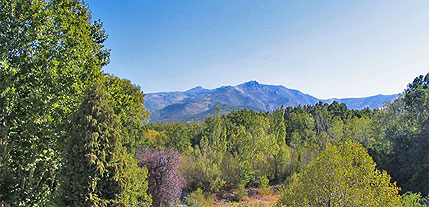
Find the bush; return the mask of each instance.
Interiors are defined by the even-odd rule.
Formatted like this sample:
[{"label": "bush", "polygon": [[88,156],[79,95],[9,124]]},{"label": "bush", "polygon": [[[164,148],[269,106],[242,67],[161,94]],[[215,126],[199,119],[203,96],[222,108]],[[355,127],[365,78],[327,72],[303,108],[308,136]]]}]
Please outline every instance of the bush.
[{"label": "bush", "polygon": [[416,194],[417,193],[406,192],[402,197],[402,203],[404,207],[425,207],[425,205],[421,204],[420,203],[421,197],[420,193]]},{"label": "bush", "polygon": [[136,157],[138,161],[139,167],[145,167],[149,170],[148,178],[148,182],[149,188],[148,193],[152,195],[152,205],[158,207],[169,207],[174,205],[175,201],[177,201],[181,194],[182,190],[185,186],[186,182],[179,172],[177,170],[179,166],[180,158],[179,154],[171,149],[167,150],[158,150],[146,148],[140,148],[136,153]]},{"label": "bush", "polygon": [[247,190],[245,189],[244,185],[240,185],[238,189],[237,188],[237,192],[236,199],[239,201],[243,200],[248,194]]},{"label": "bush", "polygon": [[203,195],[203,191],[199,188],[195,191],[194,191],[189,195],[187,200],[188,206],[193,207],[201,207],[205,206],[205,196]]},{"label": "bush", "polygon": [[398,196],[399,189],[395,183],[390,183],[390,176],[385,172],[381,172],[375,169],[376,164],[361,145],[352,141],[347,141],[336,146],[329,147],[324,150],[317,159],[311,161],[303,171],[294,177],[292,182],[284,193],[277,206],[401,206],[400,196]]},{"label": "bush", "polygon": [[261,192],[263,195],[267,195],[271,190],[271,187],[269,185],[269,178],[268,180],[267,176],[261,176],[260,179],[260,186]]}]

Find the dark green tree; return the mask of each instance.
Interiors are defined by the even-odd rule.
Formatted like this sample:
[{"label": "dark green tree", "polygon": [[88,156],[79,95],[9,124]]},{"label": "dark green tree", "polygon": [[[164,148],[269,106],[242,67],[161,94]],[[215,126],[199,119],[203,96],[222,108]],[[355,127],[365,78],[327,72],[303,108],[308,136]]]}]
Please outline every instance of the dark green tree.
[{"label": "dark green tree", "polygon": [[385,116],[379,120],[385,127],[385,134],[391,143],[391,150],[383,163],[382,167],[388,170],[392,176],[404,190],[405,191],[420,192],[424,194],[429,194],[429,103],[429,73],[415,78],[413,82],[409,84],[407,88],[399,98],[385,108]]},{"label": "dark green tree", "polygon": [[132,155],[128,154],[126,149],[121,142],[121,132],[123,132],[120,119],[113,111],[112,103],[108,98],[102,85],[96,84],[92,88],[87,91],[85,98],[79,109],[74,115],[71,122],[69,135],[65,143],[64,150],[63,167],[61,171],[62,181],[60,187],[59,206],[80,206],[84,207],[91,206],[150,206],[150,198],[146,193],[148,187],[146,181],[147,169],[138,168],[137,162]]}]

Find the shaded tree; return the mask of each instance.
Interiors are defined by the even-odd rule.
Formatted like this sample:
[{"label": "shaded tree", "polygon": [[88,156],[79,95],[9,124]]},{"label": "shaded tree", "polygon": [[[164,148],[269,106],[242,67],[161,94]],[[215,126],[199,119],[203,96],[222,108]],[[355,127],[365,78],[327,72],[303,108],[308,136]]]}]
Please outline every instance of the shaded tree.
[{"label": "shaded tree", "polygon": [[84,207],[89,206],[99,207],[108,206],[150,206],[150,197],[146,194],[147,186],[145,179],[147,174],[146,170],[138,167],[136,161],[132,155],[128,154],[126,148],[122,147],[121,138],[122,127],[119,117],[114,113],[111,102],[106,95],[102,85],[96,84],[88,90],[84,99],[79,109],[74,115],[71,122],[69,135],[66,140],[64,147],[63,166],[61,170],[61,175],[62,181],[60,187],[60,194],[58,201],[60,206],[80,206]]},{"label": "shaded tree", "polygon": [[424,194],[429,194],[429,150],[427,150],[429,146],[429,73],[415,78],[413,82],[409,84],[407,88],[401,96],[383,110],[384,114],[379,121],[384,126],[384,133],[391,143],[391,148],[389,154],[387,154],[384,161],[382,167],[390,172],[392,176],[405,191],[420,192]]}]

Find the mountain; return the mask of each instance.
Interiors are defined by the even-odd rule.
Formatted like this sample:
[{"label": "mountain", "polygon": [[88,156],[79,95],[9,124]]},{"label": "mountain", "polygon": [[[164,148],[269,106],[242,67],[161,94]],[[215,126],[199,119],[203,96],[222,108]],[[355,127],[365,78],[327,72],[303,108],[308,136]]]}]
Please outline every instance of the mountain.
[{"label": "mountain", "polygon": [[399,95],[378,95],[364,98],[326,99],[320,99],[293,89],[289,89],[283,86],[277,85],[269,85],[261,84],[255,81],[251,81],[235,86],[224,86],[214,89],[205,89],[199,86],[184,92],[172,92],[150,93],[145,96],[145,105],[148,110],[152,112],[150,119],[152,121],[181,122],[202,121],[208,116],[213,114],[217,105],[220,105],[222,109],[221,113],[224,114],[244,108],[259,111],[272,111],[281,106],[313,105],[319,102],[319,101],[329,103],[336,101],[340,103],[345,103],[350,109],[361,109],[368,107],[372,109],[381,107],[387,102],[393,101]]}]

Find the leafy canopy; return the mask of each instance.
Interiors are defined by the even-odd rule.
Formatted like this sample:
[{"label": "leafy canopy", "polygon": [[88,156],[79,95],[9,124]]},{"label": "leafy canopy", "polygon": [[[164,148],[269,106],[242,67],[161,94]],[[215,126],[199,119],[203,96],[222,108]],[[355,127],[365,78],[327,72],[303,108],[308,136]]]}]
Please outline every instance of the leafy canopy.
[{"label": "leafy canopy", "polygon": [[278,206],[401,206],[401,201],[398,195],[398,188],[395,183],[390,183],[390,177],[387,173],[376,170],[376,165],[372,159],[361,145],[353,141],[347,141],[336,146],[328,147],[320,154],[318,158],[310,162],[302,172],[293,176],[292,182],[279,201]]}]

